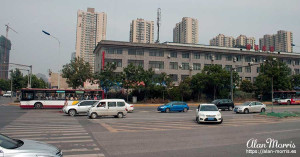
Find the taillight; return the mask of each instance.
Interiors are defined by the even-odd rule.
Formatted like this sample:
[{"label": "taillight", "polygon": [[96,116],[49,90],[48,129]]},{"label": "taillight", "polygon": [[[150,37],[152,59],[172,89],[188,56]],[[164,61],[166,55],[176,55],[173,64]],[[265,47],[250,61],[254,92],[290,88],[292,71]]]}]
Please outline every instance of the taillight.
[{"label": "taillight", "polygon": [[130,106],[130,107],[134,107],[132,106],[134,105]]}]

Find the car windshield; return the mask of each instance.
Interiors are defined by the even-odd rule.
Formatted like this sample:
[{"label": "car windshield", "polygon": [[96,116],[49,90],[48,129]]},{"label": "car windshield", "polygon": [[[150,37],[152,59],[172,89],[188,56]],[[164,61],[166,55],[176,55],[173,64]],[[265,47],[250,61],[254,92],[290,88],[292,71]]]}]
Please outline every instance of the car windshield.
[{"label": "car windshield", "polygon": [[200,111],[218,111],[218,108],[216,106],[212,105],[202,105],[200,109]]},{"label": "car windshield", "polygon": [[246,102],[242,104],[240,105],[242,106],[247,106],[252,102]]},{"label": "car windshield", "polygon": [[170,103],[167,103],[161,106],[172,105],[172,102],[168,102]]},{"label": "car windshield", "polygon": [[10,149],[14,149],[19,147],[23,145],[23,142],[20,140],[15,140],[1,134],[0,135],[0,146],[3,148]]},{"label": "car windshield", "polygon": [[217,99],[211,102],[214,103],[214,104],[220,101],[221,100]]}]

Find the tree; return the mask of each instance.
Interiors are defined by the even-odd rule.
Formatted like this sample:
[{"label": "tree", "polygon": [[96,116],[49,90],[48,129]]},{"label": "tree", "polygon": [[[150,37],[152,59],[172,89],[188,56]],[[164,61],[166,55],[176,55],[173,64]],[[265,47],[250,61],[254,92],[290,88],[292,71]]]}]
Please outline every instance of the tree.
[{"label": "tree", "polygon": [[276,90],[288,90],[292,89],[291,79],[290,75],[291,73],[291,69],[283,62],[282,61],[278,61],[278,59],[270,57],[268,57],[265,63],[260,65],[260,72],[254,84],[257,89],[256,91],[256,95],[271,95],[271,89],[272,79],[273,81],[273,89]]},{"label": "tree", "polygon": [[162,89],[163,100],[165,99],[165,95],[164,97],[165,93],[167,87],[168,88],[171,86],[172,80],[165,72],[163,72],[157,76],[155,80],[155,83],[156,81],[159,85],[160,87],[161,85]]},{"label": "tree", "polygon": [[126,67],[123,69],[123,73],[121,74],[123,87],[125,87],[127,90],[127,102],[128,100],[128,89],[131,88],[132,88],[137,85],[137,81],[138,83],[140,78],[139,75],[139,69],[141,69],[140,67],[138,70],[138,67],[134,66],[132,63],[130,64]]},{"label": "tree", "polygon": [[191,93],[192,95],[192,90],[190,84],[191,86],[191,79],[192,78],[189,77],[185,78],[181,83],[180,81],[179,87],[178,87],[181,94],[181,100],[184,101],[184,98],[189,99],[190,99]]},{"label": "tree", "polygon": [[144,83],[141,85],[136,86],[139,88],[141,88],[145,90],[145,97],[144,97],[147,101],[148,97],[148,91],[150,90],[150,86],[151,86],[153,82],[154,70],[153,72],[152,68],[148,69],[149,70],[145,70],[140,66],[138,66],[137,69],[137,78],[139,79],[137,79],[140,83]]},{"label": "tree", "polygon": [[0,79],[0,89],[4,91],[6,91],[10,90],[10,80],[8,80]]},{"label": "tree", "polygon": [[[108,93],[108,92],[113,85],[115,85],[116,80],[117,80],[114,74],[114,72],[116,69],[116,65],[111,63],[108,63],[101,72],[99,72],[95,73],[94,78],[102,89],[107,93]],[[107,95],[106,93],[106,97],[107,99]]]},{"label": "tree", "polygon": [[300,74],[295,74],[297,75],[293,75],[292,74],[291,79],[292,88],[299,88],[300,86]]},{"label": "tree", "polygon": [[24,78],[23,75],[19,69],[15,69],[17,70],[11,72],[11,75],[13,90],[16,91],[26,87],[27,86]]},{"label": "tree", "polygon": [[247,80],[243,80],[241,83],[240,88],[241,90],[248,93],[252,93],[254,90],[254,85],[250,82],[252,81]]},{"label": "tree", "polygon": [[[31,81],[31,87],[34,88],[47,88],[48,86],[48,85],[43,79],[39,78],[35,75],[32,75],[31,78],[32,83]],[[27,86],[28,79],[28,75],[27,75],[25,76],[24,77],[24,81]]]},{"label": "tree", "polygon": [[197,73],[196,75],[192,76],[191,83],[191,87],[193,91],[197,94],[197,98],[199,102],[200,100],[200,96],[203,91],[205,88],[205,74],[203,73]]},{"label": "tree", "polygon": [[71,63],[64,65],[62,71],[62,76],[68,80],[65,82],[69,83],[67,84],[74,89],[75,89],[80,86],[84,87],[84,82],[89,79],[92,80],[93,76],[92,72],[92,68],[89,63],[84,61],[82,58],[78,57],[71,61]]}]

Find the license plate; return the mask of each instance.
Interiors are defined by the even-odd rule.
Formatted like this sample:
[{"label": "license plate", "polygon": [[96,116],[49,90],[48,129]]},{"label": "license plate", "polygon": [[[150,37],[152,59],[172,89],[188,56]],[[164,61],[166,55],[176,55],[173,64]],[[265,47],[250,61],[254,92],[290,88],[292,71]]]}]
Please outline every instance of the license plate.
[{"label": "license plate", "polygon": [[208,118],[209,122],[210,121],[214,120],[214,118]]},{"label": "license plate", "polygon": [[237,109],[234,109],[234,112],[237,112]]}]

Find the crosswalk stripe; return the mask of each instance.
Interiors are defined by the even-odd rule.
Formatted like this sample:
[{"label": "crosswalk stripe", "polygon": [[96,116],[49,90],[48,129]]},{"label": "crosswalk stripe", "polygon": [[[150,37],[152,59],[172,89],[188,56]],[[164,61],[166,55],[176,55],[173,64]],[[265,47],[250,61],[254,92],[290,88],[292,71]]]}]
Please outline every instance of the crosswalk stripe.
[{"label": "crosswalk stripe", "polygon": [[78,155],[64,155],[64,157],[104,157],[104,154],[80,154]]}]

